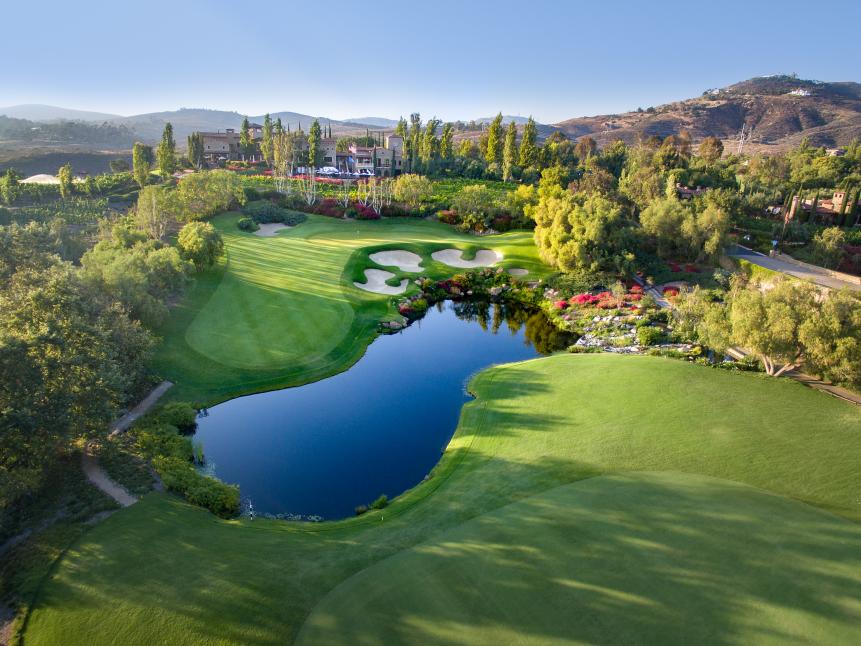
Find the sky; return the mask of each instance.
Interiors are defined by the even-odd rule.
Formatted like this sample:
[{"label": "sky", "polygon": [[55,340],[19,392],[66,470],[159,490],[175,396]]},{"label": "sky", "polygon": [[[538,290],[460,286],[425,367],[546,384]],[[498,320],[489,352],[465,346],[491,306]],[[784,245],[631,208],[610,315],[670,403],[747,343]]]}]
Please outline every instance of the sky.
[{"label": "sky", "polygon": [[857,0],[706,2],[534,0],[351,1],[246,3],[217,0],[148,0],[144,2],[41,0],[37,3],[9,2],[0,12],[0,60],[4,61],[0,84],[0,106],[37,103],[126,115],[188,107],[234,110],[244,114],[291,111],[338,119],[373,116],[394,118],[414,112],[447,120],[478,118],[498,113],[533,117],[548,124],[579,116],[620,112],[700,95],[703,91],[760,75],[795,73],[803,79],[861,81],[861,52],[858,48],[861,5]]}]

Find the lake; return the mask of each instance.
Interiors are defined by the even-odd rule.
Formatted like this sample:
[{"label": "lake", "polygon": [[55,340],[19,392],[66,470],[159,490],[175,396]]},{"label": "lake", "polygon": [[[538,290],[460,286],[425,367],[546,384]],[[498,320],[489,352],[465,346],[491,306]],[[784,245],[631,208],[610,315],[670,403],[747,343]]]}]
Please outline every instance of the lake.
[{"label": "lake", "polygon": [[391,499],[419,483],[435,467],[456,428],[462,405],[470,398],[464,389],[471,375],[491,365],[530,359],[567,343],[540,312],[528,312],[495,304],[447,301],[428,311],[424,318],[396,334],[380,336],[370,345],[364,357],[346,372],[308,385],[242,397],[221,404],[201,413],[194,441],[202,443],[209,472],[225,482],[239,484],[243,501],[252,505],[254,513],[294,519],[336,519],[354,515],[357,506],[370,503],[383,493]]}]

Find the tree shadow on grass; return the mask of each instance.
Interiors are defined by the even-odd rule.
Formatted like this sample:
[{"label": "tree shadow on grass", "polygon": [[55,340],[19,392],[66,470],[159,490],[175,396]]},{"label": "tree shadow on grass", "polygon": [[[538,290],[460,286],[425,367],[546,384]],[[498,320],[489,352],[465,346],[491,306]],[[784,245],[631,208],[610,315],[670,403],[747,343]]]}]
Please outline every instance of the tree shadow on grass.
[{"label": "tree shadow on grass", "polygon": [[561,487],[489,513],[360,573],[334,590],[314,611],[299,636],[301,644],[378,643],[453,644],[464,643],[534,643],[566,641],[592,643],[753,643],[810,640],[825,643],[849,643],[861,637],[861,527],[807,506],[726,481],[679,474],[637,474],[632,476],[600,478]]}]

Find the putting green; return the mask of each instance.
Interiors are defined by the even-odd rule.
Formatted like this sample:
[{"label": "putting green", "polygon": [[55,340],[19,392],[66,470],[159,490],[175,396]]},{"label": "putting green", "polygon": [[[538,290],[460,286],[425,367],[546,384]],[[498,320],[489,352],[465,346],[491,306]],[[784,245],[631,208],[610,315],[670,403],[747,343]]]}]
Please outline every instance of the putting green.
[{"label": "putting green", "polygon": [[428,542],[402,552],[348,579],[319,603],[299,633],[298,645],[374,644],[471,645],[579,643],[711,643],[760,644],[861,642],[861,526],[815,508],[727,481],[675,473],[656,473],[596,478],[560,487],[483,515]]},{"label": "putting green", "polygon": [[[856,524],[861,518],[858,476],[861,471],[861,409],[790,381],[723,371],[665,358],[600,355],[560,355],[485,370],[470,385],[477,398],[464,407],[456,434],[432,477],[392,502],[387,509],[342,522],[312,525],[260,520],[225,521],[165,494],[151,494],[96,526],[71,548],[42,588],[27,626],[26,643],[149,644],[280,644],[293,642],[310,616],[307,631],[326,630],[328,624],[363,632],[373,644],[377,634],[340,596],[339,586],[364,570],[392,573],[367,579],[361,590],[373,615],[375,598],[392,599],[387,620],[392,628],[438,639],[498,629],[499,644],[518,629],[508,621],[464,621],[463,610],[447,605],[445,584],[456,599],[490,615],[524,604],[525,588],[566,589],[561,609],[547,596],[540,597],[542,628],[525,620],[534,641],[550,644],[564,642],[575,612],[586,642],[588,616],[604,627],[612,615],[619,619],[618,631],[590,641],[667,643],[688,635],[710,635],[706,641],[749,643],[812,631],[807,640],[851,644],[850,623],[859,624],[857,580],[845,568],[859,569]],[[688,480],[677,474],[666,484],[586,479],[642,471],[675,472],[733,481],[786,497],[785,501],[710,480]],[[430,601],[421,595],[422,571],[390,571],[382,562],[391,557],[427,567]],[[432,563],[461,564],[464,577],[442,570],[436,580]],[[467,585],[475,576],[498,589],[471,593]],[[803,502],[843,516],[846,524],[799,505]],[[757,633],[757,626],[773,626],[778,616],[788,632]],[[523,515],[522,532],[509,532],[502,526]],[[424,544],[452,557],[432,562]],[[508,508],[521,500],[527,505],[504,522]],[[589,532],[565,537],[582,525]],[[450,540],[462,543],[446,553]],[[535,572],[518,570],[521,561]]]},{"label": "putting green", "polygon": [[[307,383],[346,369],[359,358],[376,335],[379,321],[396,315],[389,298],[355,288],[353,280],[364,282],[363,269],[379,267],[368,258],[368,253],[387,247],[409,249],[424,258],[422,275],[438,278],[447,277],[458,271],[430,259],[435,250],[454,246],[468,253],[476,249],[476,239],[441,223],[408,219],[354,222],[312,215],[298,227],[282,230],[272,237],[262,237],[240,231],[236,226],[239,214],[223,214],[212,221],[225,240],[226,256],[217,267],[200,275],[159,333],[163,338],[154,361],[156,372],[177,384],[169,396],[210,404],[239,394]],[[504,266],[528,266],[531,276],[539,277],[550,270],[539,261],[531,233],[520,231],[480,239],[480,246],[500,250],[505,256]],[[411,282],[417,275],[398,272],[393,283],[409,277],[411,291],[418,289]]]}]

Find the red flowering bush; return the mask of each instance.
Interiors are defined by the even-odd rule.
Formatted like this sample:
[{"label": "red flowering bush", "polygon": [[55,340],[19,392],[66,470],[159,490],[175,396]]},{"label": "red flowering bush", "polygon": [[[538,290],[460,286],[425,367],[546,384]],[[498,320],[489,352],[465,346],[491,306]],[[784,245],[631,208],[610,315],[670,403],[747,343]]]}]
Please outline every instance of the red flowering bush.
[{"label": "red flowering bush", "polygon": [[569,300],[572,305],[590,305],[598,302],[599,299],[595,296],[591,294],[587,293],[582,293],[576,295]]},{"label": "red flowering bush", "polygon": [[564,309],[568,307],[568,301],[566,300],[559,300],[554,303],[555,308],[560,310]]},{"label": "red flowering bush", "polygon": [[626,300],[631,301],[639,301],[643,298],[641,293],[632,293],[625,296]]},{"label": "red flowering bush", "polygon": [[633,285],[629,290],[631,294],[642,294],[643,292],[643,288],[639,285]]},{"label": "red flowering bush", "polygon": [[684,265],[684,271],[688,273],[700,273],[700,270],[696,265],[692,264],[688,264]]},{"label": "red flowering bush", "polygon": [[681,272],[681,266],[676,263],[672,262],[667,264],[669,264],[670,271],[674,273],[678,273]]},{"label": "red flowering bush", "polygon": [[662,292],[664,296],[670,298],[678,296],[679,292],[678,288],[674,286],[668,286],[664,287]]},{"label": "red flowering bush", "polygon": [[380,219],[380,214],[376,212],[373,208],[369,206],[365,206],[360,203],[356,203],[354,207],[356,212],[356,218],[362,220],[376,220]]},{"label": "red flowering bush", "polygon": [[338,201],[332,198],[326,198],[321,201],[312,207],[310,210],[315,213],[326,216],[340,218],[344,216],[344,209]]}]

